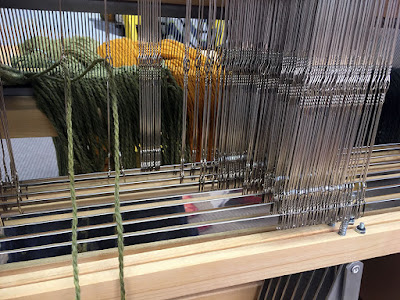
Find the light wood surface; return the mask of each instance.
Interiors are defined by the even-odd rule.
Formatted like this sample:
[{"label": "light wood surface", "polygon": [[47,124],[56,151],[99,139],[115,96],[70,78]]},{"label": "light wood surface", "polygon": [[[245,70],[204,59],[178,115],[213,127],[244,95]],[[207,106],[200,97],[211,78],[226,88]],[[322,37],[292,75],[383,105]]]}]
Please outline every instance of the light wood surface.
[{"label": "light wood surface", "polygon": [[[257,281],[265,279],[353,261],[366,259],[400,252],[400,211],[365,217],[359,220],[365,222],[368,232],[363,236],[353,230],[354,226],[350,227],[346,236],[342,237],[337,234],[337,229],[322,225],[292,230],[268,232],[190,244],[169,248],[129,254],[125,255],[125,281],[128,299],[172,299]],[[53,267],[49,263],[45,269],[35,271],[27,266],[12,270],[12,275],[5,270],[0,273],[0,299],[72,299],[74,293],[71,266]],[[119,292],[117,258],[101,259],[100,255],[98,259],[80,264],[82,295],[83,299],[119,299]],[[128,251],[134,251],[134,245]]]},{"label": "light wood surface", "polygon": [[7,96],[5,99],[9,129],[10,138],[39,137],[53,137],[57,136],[55,129],[45,115],[36,107],[36,103],[34,98],[29,96]]}]

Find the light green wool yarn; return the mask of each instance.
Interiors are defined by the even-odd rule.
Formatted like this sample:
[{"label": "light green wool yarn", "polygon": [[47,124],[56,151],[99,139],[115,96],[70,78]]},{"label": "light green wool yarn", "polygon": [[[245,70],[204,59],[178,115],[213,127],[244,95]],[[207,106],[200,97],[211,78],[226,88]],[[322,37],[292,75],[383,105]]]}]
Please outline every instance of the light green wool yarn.
[{"label": "light green wool yarn", "polygon": [[114,217],[116,222],[117,232],[118,255],[119,267],[120,295],[122,300],[126,299],[125,298],[124,271],[124,258],[123,254],[124,250],[123,222],[120,210],[119,188],[120,186],[119,179],[120,181],[120,160],[119,151],[120,147],[119,138],[119,122],[118,101],[116,95],[116,86],[111,66],[108,64],[106,65],[109,85],[109,95],[111,99],[112,112],[114,129],[114,164],[115,174],[114,211]]},{"label": "light green wool yarn", "polygon": [[64,72],[64,91],[66,106],[66,119],[68,142],[68,166],[69,180],[72,209],[72,260],[73,272],[76,300],[80,300],[80,291],[79,278],[78,259],[77,234],[78,219],[77,212],[77,207],[75,189],[74,166],[73,143],[72,118],[72,104],[71,81],[70,76],[66,65],[64,59],[60,62]]}]

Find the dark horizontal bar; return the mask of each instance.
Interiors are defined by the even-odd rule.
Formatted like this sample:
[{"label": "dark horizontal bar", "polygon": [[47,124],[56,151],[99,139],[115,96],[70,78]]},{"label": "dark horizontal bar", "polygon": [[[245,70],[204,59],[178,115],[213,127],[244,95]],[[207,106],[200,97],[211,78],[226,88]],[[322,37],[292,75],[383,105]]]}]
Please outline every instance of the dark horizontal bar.
[{"label": "dark horizontal bar", "polygon": [[4,86],[3,90],[3,94],[5,97],[24,96],[32,96],[34,95],[33,88],[28,86]]},{"label": "dark horizontal bar", "polygon": [[400,177],[393,177],[389,178],[385,178],[372,180],[370,180],[367,179],[366,185],[367,183],[367,189],[390,186],[400,186]]},{"label": "dark horizontal bar", "polygon": [[[0,8],[27,9],[35,10],[60,11],[59,0],[0,0]],[[83,12],[104,13],[104,0],[62,0],[61,11]],[[138,5],[136,1],[117,1],[107,0],[107,14],[137,15],[138,9]],[[161,4],[161,16],[166,17],[185,18],[186,14],[186,4],[168,4]],[[197,18],[199,9],[197,5],[192,5],[192,9],[191,12],[192,18]],[[204,12],[203,10],[204,19],[208,19],[208,6],[204,6]],[[220,8],[217,8],[217,16],[220,16]]]},{"label": "dark horizontal bar", "polygon": [[[28,0],[30,1],[22,0],[0,0],[0,7],[4,8],[25,9],[37,10],[60,11],[58,10],[66,11],[87,12],[100,13],[104,13],[104,1],[98,0],[61,0],[61,9],[60,7],[60,0]],[[137,14],[137,1],[109,1],[107,2],[108,8],[107,6],[108,13],[112,13]]]},{"label": "dark horizontal bar", "polygon": [[400,185],[396,184],[395,185],[379,187],[368,189],[367,189],[366,193],[366,197],[369,198],[380,196],[388,195],[391,194],[400,193]]},{"label": "dark horizontal bar", "polygon": [[[368,176],[385,176],[397,174],[400,174],[400,169],[393,169],[395,170],[380,171],[372,172],[368,172]],[[367,183],[369,181],[368,177],[367,179]],[[372,180],[374,180],[373,178]]]},{"label": "dark horizontal bar", "polygon": [[371,202],[367,202],[365,207],[365,211],[367,212],[372,211],[383,209],[393,208],[400,207],[400,198],[392,198],[394,199],[380,200]]}]

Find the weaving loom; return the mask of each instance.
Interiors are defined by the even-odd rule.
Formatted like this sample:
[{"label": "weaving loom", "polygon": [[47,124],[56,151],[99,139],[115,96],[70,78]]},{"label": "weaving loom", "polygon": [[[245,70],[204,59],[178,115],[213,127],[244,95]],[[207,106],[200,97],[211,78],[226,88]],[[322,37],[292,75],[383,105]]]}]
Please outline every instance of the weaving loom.
[{"label": "weaving loom", "polygon": [[[400,119],[382,121],[381,116],[391,79],[392,65],[400,27],[400,0],[225,0],[173,1],[151,0],[125,1],[98,0],[14,1],[2,0],[0,4],[0,97],[2,162],[1,166],[0,261],[0,299],[229,299],[358,299],[363,266],[359,261],[400,252],[400,138],[377,144],[400,131]],[[19,179],[11,139],[29,136],[53,137],[60,177],[25,180]],[[18,108],[18,103],[29,103],[31,112],[24,115],[27,107]]]}]

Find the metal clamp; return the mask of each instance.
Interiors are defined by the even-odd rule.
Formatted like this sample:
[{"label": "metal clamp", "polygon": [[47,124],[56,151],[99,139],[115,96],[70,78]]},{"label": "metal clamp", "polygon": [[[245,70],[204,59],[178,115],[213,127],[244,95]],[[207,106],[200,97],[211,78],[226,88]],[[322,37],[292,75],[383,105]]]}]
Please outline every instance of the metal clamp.
[{"label": "metal clamp", "polygon": [[327,300],[358,300],[361,283],[362,276],[363,272],[363,263],[359,261],[339,266],[338,274],[332,286],[328,295]]}]

